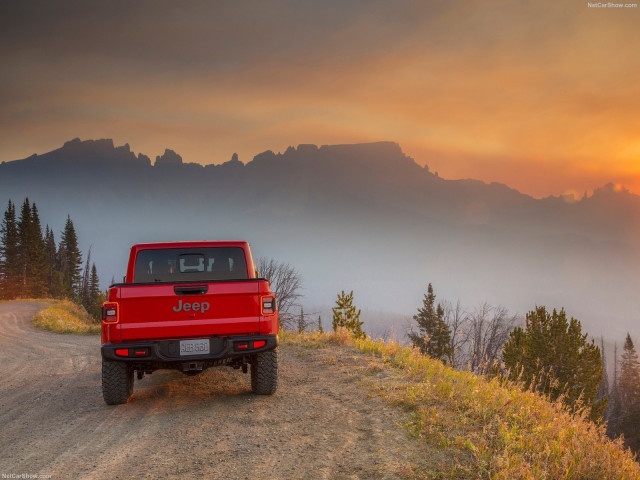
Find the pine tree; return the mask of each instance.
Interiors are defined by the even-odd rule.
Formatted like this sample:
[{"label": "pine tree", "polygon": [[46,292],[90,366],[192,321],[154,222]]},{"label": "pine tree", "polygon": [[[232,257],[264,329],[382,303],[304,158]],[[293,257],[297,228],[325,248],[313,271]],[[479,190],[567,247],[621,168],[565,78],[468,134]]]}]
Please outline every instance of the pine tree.
[{"label": "pine tree", "polygon": [[35,204],[31,205],[27,197],[23,203],[17,227],[18,233],[18,264],[21,288],[20,294],[29,297],[41,297],[48,294],[46,283],[45,247],[37,208]]},{"label": "pine tree", "polygon": [[83,306],[88,310],[90,305],[89,292],[90,273],[91,257],[91,246],[88,251],[87,258],[85,264],[84,272],[82,278],[80,299]]},{"label": "pine tree", "polygon": [[439,303],[436,307],[435,302],[436,297],[431,283],[428,283],[427,294],[425,294],[423,300],[423,305],[413,317],[418,326],[419,333],[410,332],[408,335],[413,345],[419,348],[422,353],[441,360],[446,363],[450,358],[452,353],[451,342],[451,333],[449,327],[444,319],[445,313],[443,308]]},{"label": "pine tree", "polygon": [[559,313],[554,309],[550,315],[544,307],[538,307],[526,315],[526,328],[518,327],[511,332],[510,337],[503,349],[503,360],[506,367],[508,379],[523,381],[525,388],[531,388],[549,396],[551,400],[557,400],[562,394],[564,403],[574,410],[582,406],[591,408],[590,416],[592,420],[600,420],[606,407],[606,398],[595,400],[602,375],[602,362],[599,348],[592,342],[587,342],[587,334],[582,334],[580,321],[572,317],[569,321],[563,308]]},{"label": "pine tree", "polygon": [[621,429],[622,407],[620,397],[619,383],[618,364],[617,343],[614,343],[614,372],[613,379],[608,399],[605,417],[607,420],[607,435],[611,438],[617,438],[621,433]]},{"label": "pine tree", "polygon": [[50,294],[47,284],[47,278],[46,245],[43,236],[37,207],[34,201],[31,207],[30,223],[27,238],[28,243],[27,248],[27,277],[28,293],[30,297],[39,298]]},{"label": "pine tree", "polygon": [[620,365],[620,373],[619,386],[621,409],[621,419],[620,424],[621,430],[625,437],[625,444],[636,452],[640,451],[640,362],[632,340],[627,332]]},{"label": "pine tree", "polygon": [[11,299],[17,297],[19,290],[19,274],[20,270],[19,261],[19,237],[16,220],[15,206],[10,199],[5,213],[0,230],[0,298],[7,299]]},{"label": "pine tree", "polygon": [[82,281],[81,271],[82,265],[82,255],[79,249],[74,226],[69,216],[68,216],[62,236],[58,251],[58,261],[59,269],[62,275],[63,296],[74,299],[79,299],[81,295]]},{"label": "pine tree", "polygon": [[318,318],[317,323],[318,331],[320,334],[324,333],[321,317],[319,315]]},{"label": "pine tree", "polygon": [[95,263],[92,264],[90,279],[89,278],[88,296],[89,300],[88,302],[89,306],[86,310],[96,319],[100,318],[101,312],[101,301],[100,297],[101,295],[99,283],[99,278],[97,273],[97,269]]},{"label": "pine tree", "polygon": [[332,307],[333,315],[333,330],[336,331],[340,327],[345,328],[351,332],[356,338],[363,338],[366,336],[362,328],[363,321],[359,321],[361,311],[356,309],[356,308],[353,304],[354,294],[352,290],[349,295],[343,290],[336,300],[336,307]]},{"label": "pine tree", "polygon": [[18,260],[18,264],[20,279],[21,296],[28,296],[27,275],[27,266],[29,255],[29,249],[31,226],[31,209],[29,200],[27,197],[22,204],[20,215],[17,226],[18,228],[18,245],[19,251]]},{"label": "pine tree", "polygon": [[44,241],[45,245],[45,260],[47,276],[47,288],[51,296],[58,299],[61,295],[62,289],[62,281],[61,274],[58,270],[56,256],[57,258],[56,244],[53,231],[47,224],[45,231],[45,237]]},{"label": "pine tree", "polygon": [[[596,399],[599,400],[603,398],[608,398],[609,396],[610,389],[608,377],[606,357],[605,351],[604,340],[601,335],[600,344],[600,348],[602,368],[602,378],[597,390]],[[606,413],[604,417],[606,421]]]}]

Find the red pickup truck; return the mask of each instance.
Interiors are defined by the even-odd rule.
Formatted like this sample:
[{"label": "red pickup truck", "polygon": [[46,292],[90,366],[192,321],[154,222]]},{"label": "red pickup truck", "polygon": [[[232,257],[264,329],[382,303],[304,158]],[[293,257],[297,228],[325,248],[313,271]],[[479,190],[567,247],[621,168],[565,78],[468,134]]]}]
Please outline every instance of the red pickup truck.
[{"label": "red pickup truck", "polygon": [[277,387],[278,359],[278,315],[275,296],[271,293],[268,281],[257,276],[248,242],[172,242],[134,245],[131,249],[125,283],[110,285],[108,301],[102,305],[102,388],[104,401],[109,405],[126,403],[133,392],[134,372],[138,379],[159,369],[176,369],[190,375],[198,374],[210,367],[225,365],[247,372],[250,364],[252,391],[257,394],[273,394]]}]

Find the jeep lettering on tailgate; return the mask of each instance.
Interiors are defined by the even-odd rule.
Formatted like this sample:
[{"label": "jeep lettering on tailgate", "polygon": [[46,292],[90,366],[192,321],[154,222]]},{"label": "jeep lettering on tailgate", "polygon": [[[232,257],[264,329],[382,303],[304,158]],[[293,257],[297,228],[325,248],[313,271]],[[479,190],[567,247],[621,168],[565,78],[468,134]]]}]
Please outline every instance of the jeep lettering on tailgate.
[{"label": "jeep lettering on tailgate", "polygon": [[210,309],[210,304],[207,302],[192,302],[194,303],[185,302],[183,303],[180,299],[176,308],[175,305],[172,309],[176,312],[185,311],[185,312],[192,311],[199,312],[203,313]]},{"label": "jeep lettering on tailgate", "polygon": [[230,367],[251,374],[251,390],[258,395],[270,395],[276,392],[278,375],[278,337],[279,327],[277,303],[268,281],[260,277],[253,263],[249,244],[245,241],[197,241],[193,242],[169,242],[138,244],[131,247],[125,280],[110,286],[108,299],[102,306],[102,392],[105,403],[112,405],[127,403],[133,393],[134,377],[138,380],[158,370],[175,369],[189,376],[199,374],[212,367]]}]

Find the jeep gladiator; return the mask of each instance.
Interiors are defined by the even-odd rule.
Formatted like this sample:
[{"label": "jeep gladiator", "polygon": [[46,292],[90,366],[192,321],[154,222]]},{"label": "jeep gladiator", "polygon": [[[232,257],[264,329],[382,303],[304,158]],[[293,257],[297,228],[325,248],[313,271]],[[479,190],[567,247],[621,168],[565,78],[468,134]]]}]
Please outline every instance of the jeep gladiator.
[{"label": "jeep gladiator", "polygon": [[133,393],[134,373],[138,379],[159,369],[176,369],[188,375],[199,374],[209,367],[227,365],[247,372],[250,365],[252,391],[257,394],[273,394],[277,387],[278,361],[278,315],[275,296],[271,292],[269,282],[256,273],[248,242],[171,242],[134,245],[131,249],[124,283],[110,285],[108,299],[102,306],[102,388],[104,401],[110,405],[126,403]]}]

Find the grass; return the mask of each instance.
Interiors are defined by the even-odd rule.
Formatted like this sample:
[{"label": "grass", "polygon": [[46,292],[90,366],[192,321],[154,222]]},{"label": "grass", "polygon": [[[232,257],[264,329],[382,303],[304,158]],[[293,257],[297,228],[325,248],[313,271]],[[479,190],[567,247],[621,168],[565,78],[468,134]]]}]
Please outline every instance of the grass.
[{"label": "grass", "polygon": [[101,330],[101,325],[88,315],[84,308],[68,300],[45,300],[50,305],[39,311],[33,318],[33,324],[37,327],[42,329],[64,334],[99,334]]},{"label": "grass", "polygon": [[[299,335],[288,332],[280,335],[283,343],[292,343],[310,348],[321,348],[336,344],[349,344],[358,351],[379,360],[383,368],[396,372],[395,381],[379,381],[375,379],[365,383],[372,392],[390,404],[408,411],[411,419],[406,425],[409,436],[438,448],[454,447],[468,452],[472,459],[472,472],[462,468],[458,474],[454,470],[448,478],[529,479],[640,479],[640,467],[629,450],[625,450],[620,439],[613,441],[606,437],[604,427],[588,420],[586,411],[573,415],[559,402],[551,402],[536,393],[522,390],[520,385],[509,382],[481,377],[445,366],[441,362],[422,355],[415,349],[388,342],[351,338],[345,332],[324,334],[315,333]],[[407,478],[426,478],[418,472],[407,474]]]}]

